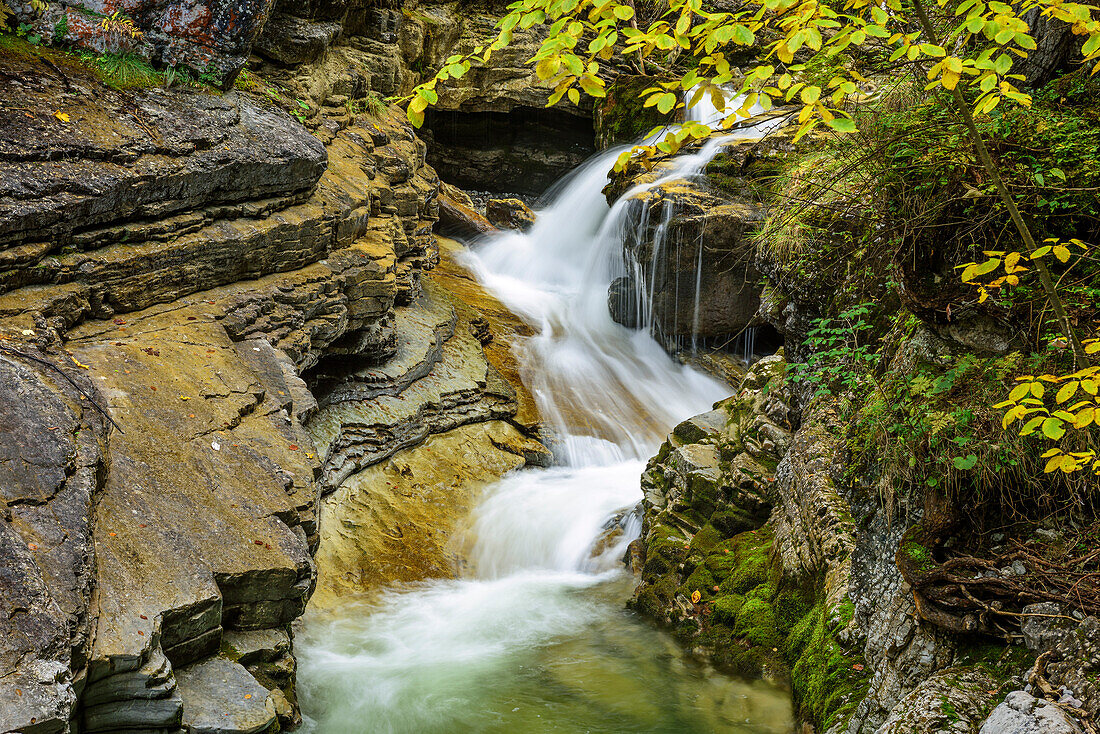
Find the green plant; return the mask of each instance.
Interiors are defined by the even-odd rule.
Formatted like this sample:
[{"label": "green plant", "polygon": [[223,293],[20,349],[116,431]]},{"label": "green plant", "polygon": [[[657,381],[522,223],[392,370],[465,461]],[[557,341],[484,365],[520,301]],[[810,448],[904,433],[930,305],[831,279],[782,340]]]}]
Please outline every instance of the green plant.
[{"label": "green plant", "polygon": [[864,303],[844,310],[837,318],[820,318],[815,321],[804,344],[810,349],[806,362],[791,365],[792,380],[812,386],[818,396],[841,391],[857,392],[868,383],[870,371],[879,360],[870,343],[861,343],[861,334],[873,327],[865,319],[870,313],[872,304]]},{"label": "green plant", "polygon": [[55,45],[63,42],[68,34],[69,30],[68,15],[65,11],[56,22],[53,29],[53,42]]},{"label": "green plant", "polygon": [[117,89],[139,88],[163,85],[163,75],[155,70],[145,59],[129,53],[96,55],[89,52],[80,52],[78,58],[97,72],[104,84]]}]

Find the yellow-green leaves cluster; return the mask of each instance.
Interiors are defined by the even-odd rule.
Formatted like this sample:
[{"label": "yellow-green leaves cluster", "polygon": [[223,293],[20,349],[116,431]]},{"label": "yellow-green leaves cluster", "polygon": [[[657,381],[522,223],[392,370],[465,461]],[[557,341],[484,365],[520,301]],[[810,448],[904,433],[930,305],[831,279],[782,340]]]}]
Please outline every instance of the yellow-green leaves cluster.
[{"label": "yellow-green leaves cluster", "polygon": [[[1083,431],[1100,422],[1100,367],[1089,367],[1067,375],[1027,375],[1017,378],[1018,383],[1009,394],[1008,399],[993,407],[1007,409],[1001,425],[1006,429],[1015,422],[1023,421],[1018,433],[1022,436],[1040,435],[1053,442],[1063,441],[1070,430]],[[1045,473],[1059,471],[1068,474],[1087,468],[1100,476],[1100,461],[1095,450],[1087,445],[1086,436],[1082,432],[1082,444],[1077,451],[1067,450],[1060,445],[1051,447],[1043,455],[1047,460]],[[1091,354],[1100,353],[1100,340],[1091,340],[1085,343],[1086,352]]]},{"label": "yellow-green leaves cluster", "polygon": [[[1067,263],[1073,255],[1072,248],[1079,248],[1083,253],[1090,249],[1086,243],[1076,238],[1061,243],[1057,238],[1048,238],[1042,245],[1026,255],[1019,252],[991,251],[982,251],[987,258],[984,262],[971,262],[956,266],[956,270],[962,270],[961,281],[978,287],[979,293],[979,303],[983,303],[990,297],[991,292],[1005,285],[1017,286],[1020,281],[1020,274],[1030,270],[1024,263],[1039,260],[1052,255],[1062,263]],[[983,282],[978,279],[999,272],[1004,272],[999,277]]]},{"label": "yellow-green leaves cluster", "polygon": [[[440,79],[456,78],[467,72],[471,61],[487,62],[493,52],[511,44],[513,33],[541,24],[550,28],[538,51],[530,60],[539,78],[552,84],[551,105],[565,97],[577,105],[582,93],[594,97],[605,96],[604,67],[616,54],[642,68],[649,60],[663,67],[680,55],[691,56],[680,79],[647,95],[646,103],[665,113],[677,107],[688,89],[731,87],[742,95],[738,110],[725,110],[733,120],[755,103],[766,109],[779,104],[796,105],[799,138],[821,125],[842,133],[855,131],[848,104],[866,82],[850,59],[887,56],[894,63],[927,76],[929,89],[940,87],[955,92],[969,87],[975,115],[987,114],[1005,101],[1028,106],[1032,98],[1018,87],[1021,77],[1012,71],[1015,63],[1037,47],[1024,15],[1036,10],[1045,19],[1065,23],[1082,41],[1084,58],[1100,70],[1100,6],[1064,0],[1023,0],[1015,4],[993,0],[744,0],[735,12],[715,12],[698,0],[666,0],[664,14],[640,28],[633,3],[616,0],[515,0],[498,24],[494,42],[448,61],[435,79],[426,82],[407,98],[410,120],[418,125],[431,98],[420,93]],[[730,61],[737,48],[758,46],[758,65],[738,70]],[[832,78],[826,83],[815,77],[795,59],[813,58],[813,69],[830,68]],[[935,12],[940,32],[920,20],[927,17],[924,1]]]}]

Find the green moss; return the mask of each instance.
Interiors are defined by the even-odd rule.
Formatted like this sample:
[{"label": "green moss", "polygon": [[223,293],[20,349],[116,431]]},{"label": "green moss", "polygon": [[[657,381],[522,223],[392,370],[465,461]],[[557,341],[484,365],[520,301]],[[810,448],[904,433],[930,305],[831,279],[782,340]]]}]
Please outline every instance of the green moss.
[{"label": "green moss", "polygon": [[812,722],[821,730],[827,730],[838,722],[846,721],[866,693],[870,677],[863,669],[864,663],[860,655],[848,653],[837,641],[835,631],[828,624],[829,613],[823,602],[819,602],[792,629],[786,641],[787,658],[792,660],[791,677],[796,706],[801,716]]},{"label": "green moss", "polygon": [[717,622],[731,625],[736,622],[737,615],[744,603],[744,597],[739,594],[725,594],[715,599],[712,608],[713,619]]},{"label": "green moss", "polygon": [[922,570],[932,570],[936,565],[928,548],[913,541],[909,541],[901,544],[901,552],[911,560],[916,567]]},{"label": "green moss", "polygon": [[998,686],[1005,684],[1022,670],[1030,669],[1036,656],[1023,645],[1006,645],[981,638],[968,639],[964,637],[958,650],[957,663],[962,665],[979,667],[991,677]]},{"label": "green moss", "polygon": [[733,629],[734,633],[751,644],[768,648],[777,648],[780,643],[780,632],[778,628],[771,604],[766,600],[761,598],[747,597],[737,614]]},{"label": "green moss", "polygon": [[690,547],[691,552],[699,551],[706,553],[723,540],[724,536],[716,527],[709,523],[704,526],[696,533],[691,542]]},{"label": "green moss", "polygon": [[761,519],[746,512],[739,508],[732,508],[717,511],[711,515],[710,522],[725,537],[730,537],[757,528],[761,523]]}]

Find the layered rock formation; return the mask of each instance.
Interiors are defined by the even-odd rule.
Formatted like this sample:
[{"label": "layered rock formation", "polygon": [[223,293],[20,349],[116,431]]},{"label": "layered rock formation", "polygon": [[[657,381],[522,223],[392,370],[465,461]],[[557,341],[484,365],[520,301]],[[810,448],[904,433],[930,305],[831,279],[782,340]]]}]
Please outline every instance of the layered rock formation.
[{"label": "layered rock formation", "polygon": [[[302,99],[314,99],[317,108],[331,99],[354,103],[372,92],[381,96],[402,95],[435,73],[449,56],[489,44],[496,37],[495,23],[506,11],[503,5],[444,2],[411,2],[394,5],[329,1],[308,3],[277,3],[255,50],[273,63],[264,68],[265,76],[280,79]],[[539,193],[595,151],[591,107],[571,105],[567,100],[551,109],[544,108],[554,86],[537,78],[527,60],[537,51],[543,30],[516,31],[513,45],[495,53],[487,64],[476,64],[464,78],[438,84],[439,100],[429,112],[422,135],[429,145],[429,162],[451,183],[481,190]]]},{"label": "layered rock formation", "polygon": [[316,583],[319,498],[361,470],[453,427],[492,420],[484,441],[501,449],[500,472],[543,456],[509,421],[519,409],[516,392],[485,357],[471,311],[437,286],[424,291],[421,272],[435,264],[438,177],[425,163],[425,146],[391,114],[321,120],[318,140],[284,113],[245,95],[109,91],[78,75],[62,77],[30,61],[16,71],[20,85],[4,87],[0,125],[0,377],[7,397],[0,408],[0,475],[4,480],[0,603],[8,606],[0,647],[0,731],[273,731],[297,722],[290,623],[302,613]]}]

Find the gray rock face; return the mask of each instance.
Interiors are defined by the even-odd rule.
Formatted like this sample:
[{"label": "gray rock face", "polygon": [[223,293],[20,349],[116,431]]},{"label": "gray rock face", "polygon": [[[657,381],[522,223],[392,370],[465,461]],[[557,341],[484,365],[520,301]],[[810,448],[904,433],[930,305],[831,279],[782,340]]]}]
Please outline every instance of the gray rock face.
[{"label": "gray rock face", "polygon": [[1051,684],[1064,686],[1073,692],[1073,696],[1081,701],[1084,709],[1095,712],[1100,708],[1100,620],[1093,615],[1082,620],[1079,624],[1069,627],[1066,632],[1054,646],[1051,662],[1046,667]]},{"label": "gray rock face", "polygon": [[319,58],[341,33],[342,28],[339,22],[317,22],[281,13],[275,13],[265,24],[262,32],[256,43],[256,50],[264,56],[281,63],[291,65],[311,62]]},{"label": "gray rock face", "polygon": [[127,93],[96,86],[69,97],[61,78],[27,69],[20,88],[6,86],[0,93],[6,103],[54,109],[62,97],[71,120],[67,125],[17,122],[0,126],[0,161],[6,161],[0,181],[0,244],[26,238],[31,231],[52,239],[57,250],[67,245],[82,251],[114,244],[124,233],[109,230],[111,224],[123,221],[146,224],[150,235],[163,236],[177,230],[193,229],[202,218],[172,219],[173,215],[212,206],[250,200],[283,199],[311,190],[326,166],[326,153],[322,144],[281,110],[261,106],[246,96],[233,93],[224,96],[155,90]]},{"label": "gray rock face", "polygon": [[[949,668],[938,673],[920,684],[895,706],[882,726],[875,730],[877,734],[938,734],[952,732],[970,734],[980,719],[982,711],[987,710],[991,695],[988,691],[995,683],[979,669],[953,669]],[[998,734],[1008,734],[997,729]]]},{"label": "gray rock face", "polygon": [[1015,691],[1008,694],[1003,703],[997,706],[982,725],[979,734],[1080,734],[1081,730],[1067,715],[1056,706],[1048,702],[1038,699],[1023,691]]},{"label": "gray rock face", "polygon": [[1021,611],[1025,616],[1021,624],[1021,631],[1028,649],[1037,654],[1053,650],[1069,632],[1077,627],[1077,622],[1068,616],[1059,604],[1048,602],[1026,605]]},{"label": "gray rock face", "polygon": [[257,734],[268,730],[276,721],[275,704],[266,688],[262,686],[239,664],[219,656],[178,671],[176,675],[185,712],[182,723],[190,734]]},{"label": "gray rock face", "polygon": [[104,424],[65,377],[36,360],[62,365],[62,371],[92,395],[95,387],[78,370],[65,366],[68,357],[26,343],[17,354],[0,350],[0,477],[0,703],[0,731],[65,732],[76,698],[72,672],[84,666],[92,615],[88,612],[94,574],[91,516],[103,466]]}]

